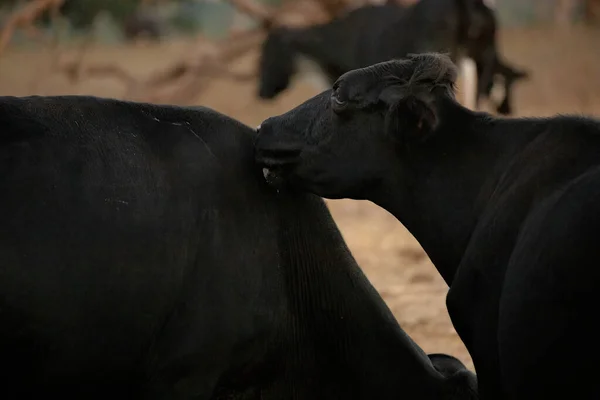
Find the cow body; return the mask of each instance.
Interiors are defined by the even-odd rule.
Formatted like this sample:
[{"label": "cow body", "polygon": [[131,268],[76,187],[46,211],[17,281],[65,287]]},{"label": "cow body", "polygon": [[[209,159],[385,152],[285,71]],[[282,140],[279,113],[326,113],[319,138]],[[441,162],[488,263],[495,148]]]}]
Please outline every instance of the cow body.
[{"label": "cow body", "polygon": [[586,362],[600,356],[596,342],[599,331],[592,316],[599,304],[596,288],[600,285],[600,274],[597,265],[600,254],[594,232],[600,228],[600,120],[565,115],[551,118],[498,119],[463,108],[455,99],[453,90],[457,72],[449,58],[438,54],[422,54],[345,73],[332,88],[287,113],[262,122],[257,142],[257,157],[270,184],[308,191],[329,198],[369,199],[392,213],[418,240],[450,288],[447,299],[448,310],[456,330],[473,358],[482,399],[600,398],[600,390],[593,377],[597,371]]},{"label": "cow body", "polygon": [[131,399],[398,399],[476,399],[475,377],[455,358],[451,373],[442,358],[440,373],[420,348],[401,330],[389,309],[356,265],[324,203],[315,196],[278,194],[266,185],[253,161],[253,130],[209,109],[170,107],[77,96],[54,97],[0,98],[0,356],[6,367],[0,379],[2,399],[28,399],[53,395],[66,399],[126,398]]},{"label": "cow body", "polygon": [[[493,11],[480,0],[421,0],[414,5],[403,7],[393,4],[364,6],[353,10],[327,23],[304,28],[279,28],[270,32],[263,45],[260,63],[260,81],[259,96],[266,99],[273,98],[287,88],[296,71],[303,74],[309,74],[313,81],[315,74],[320,76],[318,87],[322,90],[328,89],[340,75],[351,70],[416,53],[435,51],[448,52],[455,61],[461,60],[465,66],[466,92],[468,107],[474,108],[482,97],[489,97],[496,78],[501,79],[505,94],[497,110],[504,114],[511,113],[510,94],[513,81],[526,77],[527,73],[512,68],[503,61],[497,49],[496,38],[497,25]],[[318,70],[304,71],[301,60],[307,59],[320,66]]]}]

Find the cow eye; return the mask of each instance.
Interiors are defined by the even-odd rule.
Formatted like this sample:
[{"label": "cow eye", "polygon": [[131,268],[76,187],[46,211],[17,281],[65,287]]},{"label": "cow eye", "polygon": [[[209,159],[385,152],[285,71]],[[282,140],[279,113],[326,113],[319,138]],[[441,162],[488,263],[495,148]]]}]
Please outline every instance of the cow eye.
[{"label": "cow eye", "polygon": [[333,111],[337,113],[341,112],[342,111],[346,108],[348,102],[344,100],[340,100],[338,97],[336,92],[333,92],[331,98],[331,106]]}]

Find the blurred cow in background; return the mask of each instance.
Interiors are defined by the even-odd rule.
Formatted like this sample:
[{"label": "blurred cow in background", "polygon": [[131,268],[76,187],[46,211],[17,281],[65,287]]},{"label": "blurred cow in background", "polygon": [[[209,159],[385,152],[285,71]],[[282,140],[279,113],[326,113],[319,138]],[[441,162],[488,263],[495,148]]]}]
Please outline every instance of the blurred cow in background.
[{"label": "blurred cow in background", "polygon": [[471,109],[477,108],[482,97],[490,98],[496,78],[500,80],[503,97],[496,101],[496,110],[503,115],[513,113],[510,102],[511,86],[515,81],[527,77],[527,72],[516,69],[508,65],[499,54],[496,41],[497,23],[491,0],[421,0],[412,5],[401,6],[391,1],[385,4],[360,6],[329,22],[303,28],[277,28],[272,30],[263,44],[259,67],[260,71],[259,98],[272,99],[288,87],[294,74],[310,80],[320,89],[329,88],[336,79],[345,72],[409,54],[430,51],[447,52],[463,71],[465,91],[464,104]]}]

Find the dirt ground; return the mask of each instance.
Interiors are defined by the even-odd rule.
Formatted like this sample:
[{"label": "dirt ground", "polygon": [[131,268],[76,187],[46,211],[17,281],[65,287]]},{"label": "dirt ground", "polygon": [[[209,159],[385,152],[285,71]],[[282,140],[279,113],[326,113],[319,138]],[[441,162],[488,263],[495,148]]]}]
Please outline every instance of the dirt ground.
[{"label": "dirt ground", "polygon": [[[472,362],[466,350],[454,331],[445,307],[446,286],[417,242],[405,228],[386,212],[367,202],[340,200],[329,202],[330,208],[351,250],[373,284],[379,291],[405,330],[428,352],[444,352],[457,356],[472,368]],[[508,60],[532,73],[531,79],[518,85],[515,91],[515,110],[519,116],[543,116],[559,113],[600,114],[600,31],[580,28],[560,32],[549,28],[507,30],[501,33],[501,45]],[[50,76],[36,87],[32,83],[35,77],[44,77],[50,59],[48,53],[12,50],[0,59],[0,91],[1,95],[56,94],[91,94],[110,97],[120,97],[123,93],[123,86],[111,79],[91,79],[73,86],[60,76]],[[274,102],[261,102],[255,96],[255,82],[241,84],[218,80],[198,98],[197,103],[211,107],[254,126],[267,117],[284,112],[316,93],[312,87],[299,83]],[[98,48],[86,59],[91,61],[112,60],[138,74],[146,74],[181,56],[190,43],[178,42],[154,46],[134,47]],[[244,63],[254,62],[250,56]]]}]

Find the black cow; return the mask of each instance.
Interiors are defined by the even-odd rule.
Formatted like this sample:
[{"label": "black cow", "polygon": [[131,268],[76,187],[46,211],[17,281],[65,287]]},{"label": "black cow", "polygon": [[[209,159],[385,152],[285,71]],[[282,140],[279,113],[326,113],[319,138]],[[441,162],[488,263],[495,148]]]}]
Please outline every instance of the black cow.
[{"label": "black cow", "polygon": [[87,97],[0,97],[0,358],[4,366],[0,381],[2,399],[29,399],[60,395],[62,399],[437,399],[477,399],[475,376],[453,357],[432,355],[431,361],[400,327],[379,295],[362,273],[345,244],[323,201],[315,196],[278,195],[267,185],[253,159],[253,130],[210,109],[170,107]]},{"label": "black cow", "polygon": [[499,119],[464,108],[455,99],[453,89],[457,70],[447,56],[425,53],[400,60],[385,62],[345,74],[328,90],[285,114],[263,121],[256,144],[256,156],[271,184],[295,187],[329,198],[368,199],[389,211],[417,238],[450,288],[446,303],[454,326],[473,357],[481,399],[600,399],[594,363],[600,354],[595,314],[599,304],[600,270],[598,266],[600,251],[595,234],[600,227],[600,120],[566,115],[552,118]]},{"label": "black cow", "polygon": [[304,28],[280,28],[272,30],[263,44],[259,64],[260,77],[258,95],[264,99],[272,99],[287,88],[296,71],[300,70],[309,78],[318,80],[316,86],[323,89],[330,87],[340,75],[351,70],[415,53],[430,51],[449,52],[454,60],[462,59],[464,64],[466,105],[471,108],[477,107],[481,97],[489,97],[495,78],[503,80],[502,85],[505,94],[497,108],[498,113],[507,114],[512,112],[509,96],[513,82],[528,76],[526,72],[512,68],[499,55],[496,42],[497,22],[493,11],[480,0],[421,0],[416,4],[406,7],[391,4],[362,6],[327,23]]}]

